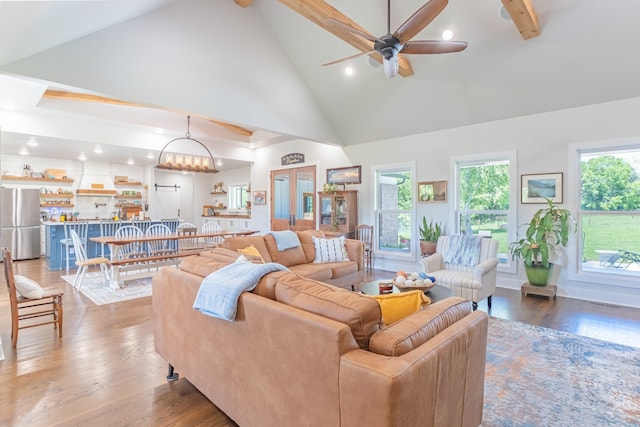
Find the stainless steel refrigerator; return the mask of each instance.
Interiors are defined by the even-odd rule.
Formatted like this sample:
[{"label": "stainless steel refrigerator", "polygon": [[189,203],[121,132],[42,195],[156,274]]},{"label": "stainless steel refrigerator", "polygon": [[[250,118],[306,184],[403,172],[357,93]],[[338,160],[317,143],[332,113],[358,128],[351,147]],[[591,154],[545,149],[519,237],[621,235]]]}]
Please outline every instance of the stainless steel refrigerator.
[{"label": "stainless steel refrigerator", "polygon": [[0,188],[0,246],[9,248],[12,254],[12,258],[16,260],[40,258],[40,202],[38,189]]}]

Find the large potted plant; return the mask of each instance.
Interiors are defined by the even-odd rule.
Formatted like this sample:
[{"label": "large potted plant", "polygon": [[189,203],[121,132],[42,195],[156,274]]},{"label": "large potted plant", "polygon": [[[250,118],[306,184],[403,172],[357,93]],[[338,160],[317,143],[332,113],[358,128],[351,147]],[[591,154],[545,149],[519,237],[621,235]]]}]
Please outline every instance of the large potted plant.
[{"label": "large potted plant", "polygon": [[540,286],[547,286],[553,266],[552,260],[556,255],[558,246],[566,247],[568,242],[571,231],[575,229],[576,220],[568,209],[562,209],[553,203],[552,199],[547,199],[548,206],[536,212],[529,223],[524,238],[509,244],[509,251],[513,260],[519,259],[523,260],[528,281],[531,285]]},{"label": "large potted plant", "polygon": [[420,238],[420,246],[422,255],[430,255],[436,252],[436,247],[438,238],[442,235],[442,225],[436,221],[427,222],[427,218],[423,216],[422,224],[419,228]]}]

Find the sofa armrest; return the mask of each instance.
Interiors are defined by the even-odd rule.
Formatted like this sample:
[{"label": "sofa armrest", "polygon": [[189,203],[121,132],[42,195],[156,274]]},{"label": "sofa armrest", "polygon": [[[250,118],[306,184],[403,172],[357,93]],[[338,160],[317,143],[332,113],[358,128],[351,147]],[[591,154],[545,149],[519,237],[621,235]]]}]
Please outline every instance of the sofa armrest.
[{"label": "sofa armrest", "polygon": [[435,253],[422,259],[423,265],[424,263],[424,268],[426,273],[432,273],[444,269],[442,253]]},{"label": "sofa armrest", "polygon": [[464,426],[479,425],[482,419],[486,349],[488,325],[488,314],[476,311],[456,322],[431,339],[410,352],[398,357],[389,357],[362,350],[355,350],[342,355],[340,366],[341,425],[348,427],[364,426],[379,427],[394,425],[453,425]]},{"label": "sofa armrest", "polygon": [[358,271],[364,271],[364,244],[362,241],[354,239],[345,239],[345,243],[348,255],[350,260],[357,262],[358,266]]}]

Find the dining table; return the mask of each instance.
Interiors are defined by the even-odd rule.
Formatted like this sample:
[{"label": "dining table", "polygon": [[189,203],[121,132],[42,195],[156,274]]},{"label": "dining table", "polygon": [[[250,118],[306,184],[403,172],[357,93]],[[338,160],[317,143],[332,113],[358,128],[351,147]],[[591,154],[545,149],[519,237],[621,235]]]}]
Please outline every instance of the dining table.
[{"label": "dining table", "polygon": [[[133,236],[102,236],[89,238],[91,241],[109,245],[110,251],[110,257],[109,261],[111,272],[110,288],[115,290],[122,287],[124,281],[145,277],[150,277],[156,274],[160,267],[178,264],[181,258],[199,254],[203,251],[212,249],[206,242],[210,239],[252,235],[258,232],[253,230],[243,230],[239,231],[225,230],[214,232],[200,232],[187,229],[177,233]],[[125,245],[139,245],[143,247],[151,242],[181,242],[188,242],[188,245],[172,244],[160,251],[152,252],[141,250],[130,253],[122,251]],[[121,273],[131,273],[127,274],[121,285]]]}]

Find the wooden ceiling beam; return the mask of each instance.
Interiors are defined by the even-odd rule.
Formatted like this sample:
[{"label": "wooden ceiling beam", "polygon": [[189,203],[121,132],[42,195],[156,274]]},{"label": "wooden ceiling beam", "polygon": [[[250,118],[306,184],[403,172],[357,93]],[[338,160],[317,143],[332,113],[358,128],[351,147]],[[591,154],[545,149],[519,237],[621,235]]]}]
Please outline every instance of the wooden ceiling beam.
[{"label": "wooden ceiling beam", "polygon": [[[146,108],[156,108],[147,105],[119,100],[112,98],[90,94],[47,89],[42,96],[43,98],[52,99],[72,101],[99,103],[129,107]],[[252,131],[236,125],[195,114],[174,110],[165,110],[166,111],[170,111],[181,114],[187,114],[207,120],[216,125],[224,128],[242,136],[249,137],[253,135]]]},{"label": "wooden ceiling beam", "polygon": [[[284,5],[313,22],[325,30],[333,34],[362,52],[366,53],[373,50],[373,43],[362,38],[352,33],[334,26],[329,25],[327,19],[330,17],[356,29],[369,34],[369,32],[323,0],[278,0]],[[398,55],[399,69],[399,74],[404,77],[413,76],[413,71],[409,62],[404,55]],[[374,53],[370,55],[382,64],[382,57],[378,54]]]},{"label": "wooden ceiling beam", "polygon": [[540,34],[540,29],[536,12],[530,0],[501,0],[504,6],[521,35],[524,40],[539,36]]},{"label": "wooden ceiling beam", "polygon": [[234,0],[237,5],[242,7],[245,8],[252,4],[253,2],[253,0]]}]

